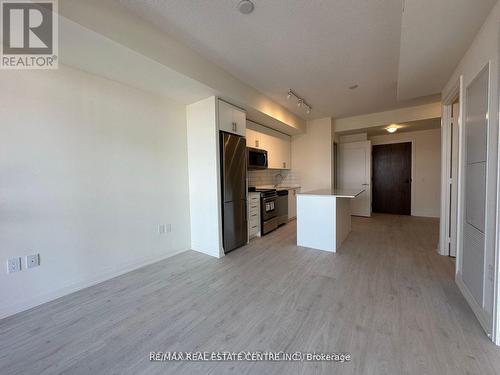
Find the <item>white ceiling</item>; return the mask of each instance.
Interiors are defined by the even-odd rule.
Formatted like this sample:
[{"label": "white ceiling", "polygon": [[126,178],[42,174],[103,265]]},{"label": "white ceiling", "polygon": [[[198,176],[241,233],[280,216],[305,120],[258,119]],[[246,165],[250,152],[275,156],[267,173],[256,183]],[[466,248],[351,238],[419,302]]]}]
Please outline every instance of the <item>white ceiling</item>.
[{"label": "white ceiling", "polygon": [[442,89],[479,30],[485,19],[497,0],[405,0],[405,8],[402,19],[401,47],[400,51],[398,89],[398,99],[404,99],[413,98],[438,92]]},{"label": "white ceiling", "polygon": [[[256,10],[250,15],[241,15],[236,8],[238,0],[212,0],[208,1],[192,0],[118,0],[131,11],[147,20],[248,84],[254,87],[300,116],[315,118],[326,116],[341,117],[386,110],[435,101],[436,97],[415,99],[403,102],[397,100],[397,94],[402,16],[402,0],[254,0]],[[285,99],[289,88],[293,89],[313,106],[313,111],[309,117],[291,101]],[[464,11],[473,11],[476,7],[478,0],[458,0],[464,4]],[[430,84],[426,94],[436,94],[441,90]],[[357,90],[349,90],[348,86],[359,84]],[[457,29],[457,37],[461,37],[461,29]],[[479,2],[490,2],[495,0],[479,0]],[[445,81],[452,72],[448,71]]]}]

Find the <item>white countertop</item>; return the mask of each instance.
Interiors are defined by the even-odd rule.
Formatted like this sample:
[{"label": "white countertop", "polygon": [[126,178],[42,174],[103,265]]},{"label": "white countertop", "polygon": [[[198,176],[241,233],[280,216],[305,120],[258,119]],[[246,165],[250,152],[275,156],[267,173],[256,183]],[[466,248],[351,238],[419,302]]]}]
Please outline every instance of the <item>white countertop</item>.
[{"label": "white countertop", "polygon": [[285,190],[296,189],[300,188],[300,185],[288,185],[290,186],[284,185],[277,185],[279,186],[271,185],[258,185],[260,186],[255,186],[256,188],[261,189],[268,189]]},{"label": "white countertop", "polygon": [[298,193],[296,194],[298,195],[321,196],[330,196],[342,198],[355,198],[366,190],[360,190],[337,189],[319,189],[321,190],[316,190]]}]

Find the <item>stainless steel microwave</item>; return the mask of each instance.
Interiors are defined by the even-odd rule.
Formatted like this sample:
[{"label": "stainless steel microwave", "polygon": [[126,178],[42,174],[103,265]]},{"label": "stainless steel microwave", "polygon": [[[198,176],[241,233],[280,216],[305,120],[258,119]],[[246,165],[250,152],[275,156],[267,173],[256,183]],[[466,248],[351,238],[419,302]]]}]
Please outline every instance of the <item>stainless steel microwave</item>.
[{"label": "stainless steel microwave", "polygon": [[267,151],[265,150],[247,147],[247,153],[248,169],[266,169],[268,166],[268,162]]}]

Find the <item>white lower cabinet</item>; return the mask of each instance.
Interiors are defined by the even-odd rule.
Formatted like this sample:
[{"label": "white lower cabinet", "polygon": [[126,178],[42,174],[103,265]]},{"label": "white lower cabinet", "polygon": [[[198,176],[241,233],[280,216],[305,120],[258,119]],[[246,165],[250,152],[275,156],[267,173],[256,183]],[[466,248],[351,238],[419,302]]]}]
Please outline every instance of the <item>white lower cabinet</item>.
[{"label": "white lower cabinet", "polygon": [[292,188],[294,189],[289,189],[288,200],[288,219],[291,220],[296,218],[297,214],[297,193],[300,192],[300,188]]},{"label": "white lower cabinet", "polygon": [[248,195],[248,238],[249,240],[255,237],[259,237],[261,232],[260,223],[260,193],[254,192],[249,192]]}]

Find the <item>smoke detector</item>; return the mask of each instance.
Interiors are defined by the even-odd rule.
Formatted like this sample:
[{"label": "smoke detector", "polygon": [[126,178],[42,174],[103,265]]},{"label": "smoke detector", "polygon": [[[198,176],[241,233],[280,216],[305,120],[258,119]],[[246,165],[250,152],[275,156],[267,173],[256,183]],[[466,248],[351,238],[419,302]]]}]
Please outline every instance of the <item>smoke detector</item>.
[{"label": "smoke detector", "polygon": [[248,0],[241,0],[238,5],[238,7],[239,11],[243,14],[250,14],[254,9],[254,5],[252,1]]}]

